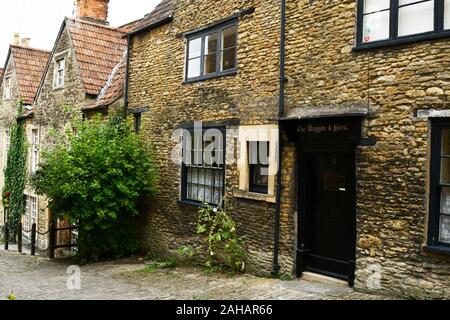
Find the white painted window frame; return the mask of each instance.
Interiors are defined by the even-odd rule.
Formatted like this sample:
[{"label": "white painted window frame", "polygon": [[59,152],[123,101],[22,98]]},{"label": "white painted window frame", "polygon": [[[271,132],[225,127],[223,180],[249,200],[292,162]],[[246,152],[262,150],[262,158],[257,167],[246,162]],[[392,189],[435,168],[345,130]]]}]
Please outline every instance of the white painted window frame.
[{"label": "white painted window frame", "polygon": [[[53,85],[53,89],[59,89],[64,88],[65,83],[66,63],[66,57],[68,57],[64,54],[63,54],[56,56],[54,60],[54,70]],[[59,75],[60,71],[62,71],[62,76]],[[59,63],[62,62],[61,64]]]},{"label": "white painted window frame", "polygon": [[6,101],[10,100],[12,96],[12,78],[9,74],[7,77],[6,75],[4,82],[3,95],[3,99]]},{"label": "white painted window frame", "polygon": [[40,143],[39,129],[35,127],[32,127],[30,131],[31,152],[31,154],[30,161],[31,159],[30,168],[30,172],[33,174],[37,171],[39,162],[39,141]]}]

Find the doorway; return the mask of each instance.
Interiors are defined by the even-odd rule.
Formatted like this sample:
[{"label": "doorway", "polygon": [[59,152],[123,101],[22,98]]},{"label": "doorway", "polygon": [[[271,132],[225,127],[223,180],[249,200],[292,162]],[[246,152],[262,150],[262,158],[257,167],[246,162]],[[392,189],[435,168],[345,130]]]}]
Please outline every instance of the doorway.
[{"label": "doorway", "polygon": [[299,161],[300,170],[299,183],[299,241],[297,259],[297,269],[300,277],[304,270],[348,281],[350,286],[354,284],[356,240],[356,182],[355,147],[349,146],[344,147],[328,146],[323,145],[319,148],[309,148],[304,146],[300,146]]}]

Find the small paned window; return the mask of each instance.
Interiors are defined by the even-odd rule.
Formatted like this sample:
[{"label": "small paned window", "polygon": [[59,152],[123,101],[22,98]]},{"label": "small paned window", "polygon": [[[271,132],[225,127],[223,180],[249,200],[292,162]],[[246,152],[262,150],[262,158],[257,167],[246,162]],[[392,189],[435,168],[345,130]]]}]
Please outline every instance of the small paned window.
[{"label": "small paned window", "polygon": [[12,95],[12,84],[11,77],[7,77],[5,78],[4,87],[3,96],[4,100],[10,100]]},{"label": "small paned window", "polygon": [[450,28],[450,0],[358,0],[358,25],[357,46],[367,46],[368,44],[405,42],[439,36],[446,36]]},{"label": "small paned window", "polygon": [[134,115],[133,113],[134,119],[134,129],[136,134],[140,134],[141,130],[142,122],[142,113],[135,113]]},{"label": "small paned window", "polygon": [[235,71],[237,66],[237,24],[233,23],[219,28],[215,28],[189,37],[187,41],[187,52],[186,75],[186,80],[197,80],[226,74]]},{"label": "small paned window", "polygon": [[262,193],[267,194],[268,190],[269,166],[269,142],[263,141],[252,141],[248,143],[249,165],[249,191],[251,192]]},{"label": "small paned window", "polygon": [[440,121],[434,120],[432,130],[432,144],[431,175],[430,198],[429,244],[431,246],[441,246],[450,247],[450,121]]},{"label": "small paned window", "polygon": [[198,132],[190,131],[185,132],[183,139],[183,161],[182,184],[182,200],[199,203],[208,203],[214,205],[218,205],[222,200],[224,193],[224,176],[225,170],[224,143],[225,133],[219,129],[209,129]]},{"label": "small paned window", "polygon": [[32,129],[31,134],[31,173],[34,174],[37,170],[38,163],[39,147],[39,134],[37,129]]},{"label": "small paned window", "polygon": [[65,58],[61,58],[61,59],[56,60],[55,68],[54,87],[56,88],[60,88],[64,87],[65,69]]}]

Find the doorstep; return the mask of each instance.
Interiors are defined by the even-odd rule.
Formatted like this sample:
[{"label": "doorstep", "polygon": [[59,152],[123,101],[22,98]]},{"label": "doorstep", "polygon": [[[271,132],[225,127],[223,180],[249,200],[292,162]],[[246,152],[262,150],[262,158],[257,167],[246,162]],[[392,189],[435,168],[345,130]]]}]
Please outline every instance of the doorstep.
[{"label": "doorstep", "polygon": [[311,272],[303,272],[302,275],[301,280],[302,280],[319,283],[323,284],[334,285],[348,288],[348,282],[343,280]]}]

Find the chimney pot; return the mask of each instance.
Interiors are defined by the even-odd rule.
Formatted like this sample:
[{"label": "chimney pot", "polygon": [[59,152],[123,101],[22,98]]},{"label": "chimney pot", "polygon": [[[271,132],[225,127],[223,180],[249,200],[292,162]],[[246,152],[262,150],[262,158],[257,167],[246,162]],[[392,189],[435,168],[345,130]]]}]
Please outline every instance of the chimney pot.
[{"label": "chimney pot", "polygon": [[77,18],[91,20],[102,23],[107,23],[109,6],[109,0],[76,0],[76,10]]},{"label": "chimney pot", "polygon": [[30,40],[32,39],[28,38],[24,38],[21,40],[21,44],[26,47],[29,47],[30,45]]},{"label": "chimney pot", "polygon": [[15,31],[13,39],[13,44],[15,45],[19,45],[20,43],[20,35],[17,31],[16,33]]}]

